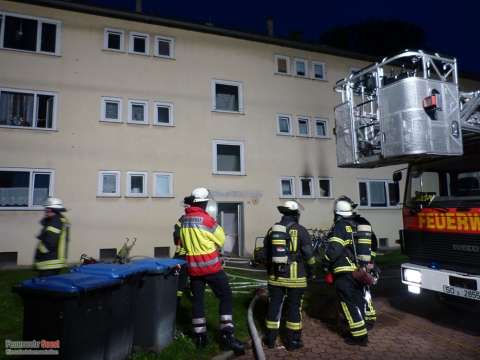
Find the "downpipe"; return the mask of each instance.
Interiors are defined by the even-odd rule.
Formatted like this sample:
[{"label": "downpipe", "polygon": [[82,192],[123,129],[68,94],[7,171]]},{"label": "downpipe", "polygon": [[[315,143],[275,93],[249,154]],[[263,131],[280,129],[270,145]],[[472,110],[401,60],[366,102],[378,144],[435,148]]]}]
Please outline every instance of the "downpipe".
[{"label": "downpipe", "polygon": [[265,354],[263,348],[261,339],[257,329],[256,328],[255,323],[253,317],[253,310],[256,303],[261,297],[266,295],[266,290],[260,287],[255,293],[255,295],[250,303],[247,313],[248,325],[253,344],[255,358],[258,360],[265,360]]}]

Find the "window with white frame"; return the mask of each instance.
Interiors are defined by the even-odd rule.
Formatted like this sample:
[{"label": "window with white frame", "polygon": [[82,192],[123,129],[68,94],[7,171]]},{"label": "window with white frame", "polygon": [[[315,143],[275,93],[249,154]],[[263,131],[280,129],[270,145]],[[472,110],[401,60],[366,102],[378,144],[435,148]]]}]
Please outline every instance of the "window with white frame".
[{"label": "window with white frame", "polygon": [[319,193],[319,198],[331,198],[333,197],[332,184],[332,178],[324,177],[319,177],[318,179]]},{"label": "window with white frame", "polygon": [[327,129],[328,120],[326,119],[316,118],[314,119],[315,123],[315,137],[322,138],[326,138],[328,135],[328,127]]},{"label": "window with white frame", "polygon": [[128,122],[138,124],[148,124],[148,101],[142,100],[129,100],[128,115]]},{"label": "window with white frame", "polygon": [[309,118],[305,117],[299,117],[297,118],[298,130],[298,135],[301,136],[306,136],[306,137],[310,136]]},{"label": "window with white frame", "polygon": [[385,208],[390,207],[398,207],[400,202],[399,189],[399,184],[388,180],[359,180],[358,182],[359,190],[360,206],[365,207]]},{"label": "window with white frame", "polygon": [[230,112],[243,113],[243,84],[240,82],[230,81],[216,80],[212,80],[212,107],[213,111],[219,111]]},{"label": "window with white frame", "polygon": [[165,172],[153,172],[153,197],[173,197],[173,174]]},{"label": "window with white frame", "polygon": [[56,103],[57,97],[56,93],[31,90],[24,90],[0,88],[0,126],[6,126],[21,127],[41,129],[54,129],[56,122]]},{"label": "window with white frame", "polygon": [[101,112],[101,121],[114,122],[122,122],[122,99],[115,97],[102,97]]},{"label": "window with white frame", "polygon": [[294,61],[295,75],[298,76],[302,77],[306,77],[307,75],[308,62],[306,60],[297,58]]},{"label": "window with white frame", "polygon": [[295,196],[295,177],[281,177],[280,180],[280,197],[283,198],[294,198]]},{"label": "window with white frame", "polygon": [[129,52],[132,53],[137,54],[148,55],[149,53],[149,35],[144,33],[132,32],[130,32],[129,37]]},{"label": "window with white frame", "polygon": [[174,58],[174,46],[175,42],[173,38],[169,37],[160,36],[156,36],[155,39],[155,53],[154,51],[155,56],[167,58]]},{"label": "window with white frame", "polygon": [[17,209],[28,209],[35,208],[42,209],[47,198],[53,194],[53,181],[54,171],[49,169],[34,169],[12,168],[0,168],[0,210]]},{"label": "window with white frame", "polygon": [[243,142],[216,140],[213,143],[213,174],[236,175],[245,175],[244,145]]},{"label": "window with white frame", "polygon": [[314,178],[312,177],[300,177],[299,180],[299,191],[300,197],[309,198],[313,198],[314,196]]},{"label": "window with white frame", "polygon": [[104,49],[116,51],[124,51],[124,42],[125,44],[124,35],[125,34],[124,30],[116,29],[105,28],[104,31]]},{"label": "window with white frame", "polygon": [[312,61],[312,78],[315,79],[320,80],[324,80],[326,79],[325,68],[325,64],[321,62]]},{"label": "window with white frame", "polygon": [[290,73],[290,58],[287,56],[280,55],[276,55],[274,56],[275,64],[275,73],[289,75]]},{"label": "window with white frame", "polygon": [[174,110],[173,103],[165,102],[155,102],[154,105],[154,120],[153,124],[156,125],[172,126],[174,123]]},{"label": "window with white frame", "polygon": [[127,174],[127,189],[126,193],[128,197],[148,197],[147,184],[147,172],[138,172],[128,171]]},{"label": "window with white frame", "polygon": [[292,135],[291,115],[280,114],[277,114],[277,134],[282,135]]},{"label": "window with white frame", "polygon": [[120,171],[100,171],[98,175],[98,185],[97,196],[104,197],[120,197]]},{"label": "window with white frame", "polygon": [[21,15],[17,14],[5,13],[0,13],[0,23],[1,27],[0,36],[0,44],[1,48],[57,55],[60,55],[60,40],[61,22],[54,20]]}]

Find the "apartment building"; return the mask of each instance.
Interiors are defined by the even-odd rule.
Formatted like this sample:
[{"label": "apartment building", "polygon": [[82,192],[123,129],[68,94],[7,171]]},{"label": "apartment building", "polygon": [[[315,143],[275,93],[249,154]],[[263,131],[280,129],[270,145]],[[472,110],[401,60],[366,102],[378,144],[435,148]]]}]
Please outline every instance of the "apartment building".
[{"label": "apartment building", "polygon": [[340,100],[331,87],[353,68],[361,68],[369,63],[346,54],[260,36],[132,14],[77,5],[71,2],[51,1],[8,1],[0,0],[0,263],[31,264],[42,212],[42,204],[47,196],[61,197],[65,202],[72,225],[69,262],[77,261],[82,253],[107,259],[128,238],[137,238],[133,255],[168,255],[173,253],[172,234],[173,225],[181,214],[183,197],[196,187],[204,186],[210,189],[219,203],[219,220],[228,234],[225,249],[226,254],[247,255],[252,252],[255,242],[279,216],[276,206],[286,199],[297,199],[304,207],[301,221],[307,228],[329,228],[334,198],[345,193],[360,203],[360,212],[371,221],[383,246],[394,246],[401,226],[400,195],[402,190],[390,180],[393,168],[366,170],[336,168],[333,108]]}]

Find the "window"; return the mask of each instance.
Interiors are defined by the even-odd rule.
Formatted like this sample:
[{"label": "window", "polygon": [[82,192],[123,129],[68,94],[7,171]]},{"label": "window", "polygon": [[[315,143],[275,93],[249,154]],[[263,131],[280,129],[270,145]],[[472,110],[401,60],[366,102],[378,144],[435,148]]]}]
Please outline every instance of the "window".
[{"label": "window", "polygon": [[315,121],[315,137],[322,138],[324,138],[328,136],[327,129],[327,120],[325,119],[316,118]]},{"label": "window", "polygon": [[320,62],[314,62],[316,61],[312,62],[312,78],[319,80],[324,80],[326,79],[325,72],[325,64]]},{"label": "window", "polygon": [[360,206],[367,207],[378,207],[382,208],[391,207],[398,207],[399,203],[399,184],[386,180],[360,180],[359,184]]},{"label": "window", "polygon": [[322,198],[331,198],[333,197],[332,186],[332,179],[330,178],[326,178],[320,177],[318,178],[319,192],[319,197]]},{"label": "window", "polygon": [[244,152],[244,145],[242,142],[217,140],[213,142],[213,170],[214,174],[239,175],[245,175]]},{"label": "window", "polygon": [[307,75],[307,68],[308,64],[306,60],[302,59],[296,59],[294,60],[295,68],[295,75],[297,76],[306,77]]},{"label": "window", "polygon": [[280,178],[280,197],[283,198],[294,198],[295,196],[295,178],[293,177],[284,177]]},{"label": "window", "polygon": [[212,98],[213,102],[212,107],[213,111],[219,111],[243,113],[243,85],[239,82],[230,81],[212,80]]},{"label": "window", "polygon": [[60,30],[61,22],[53,20],[23,16],[6,13],[0,13],[1,36],[0,41],[1,48],[58,55],[60,51]]},{"label": "window", "polygon": [[101,116],[101,121],[114,122],[122,122],[122,99],[113,97],[102,97]]},{"label": "window", "polygon": [[282,135],[292,135],[291,118],[291,116],[289,115],[278,114],[277,117],[277,134]]},{"label": "window", "polygon": [[154,172],[153,175],[154,186],[153,193],[153,197],[173,197],[173,173],[158,172]]},{"label": "window", "polygon": [[147,172],[127,172],[127,192],[126,190],[127,197],[148,197],[147,188]]},{"label": "window", "polygon": [[120,197],[120,171],[100,171],[98,177],[98,187],[97,196],[108,197]]},{"label": "window", "polygon": [[289,75],[290,73],[290,58],[286,56],[279,55],[275,55],[275,73],[280,74],[284,74]]},{"label": "window", "polygon": [[149,53],[149,35],[143,33],[131,32],[130,35],[129,48],[129,52],[132,53],[137,54],[148,55]]},{"label": "window", "polygon": [[175,39],[167,37],[157,36],[155,38],[155,56],[167,58],[174,58],[174,40]]},{"label": "window", "polygon": [[308,137],[310,134],[309,124],[309,120],[308,118],[300,117],[297,119],[298,123],[298,135],[300,136],[304,136]]},{"label": "window", "polygon": [[313,198],[314,196],[313,183],[313,177],[300,177],[299,188],[299,192],[301,197],[309,198]]},{"label": "window", "polygon": [[172,103],[164,102],[156,102],[155,101],[154,106],[155,111],[153,124],[156,125],[163,125],[168,126],[168,125],[172,126],[174,123],[174,118],[173,105]]},{"label": "window", "polygon": [[56,105],[56,94],[37,91],[10,89],[0,89],[0,126],[26,127],[40,129],[54,129],[55,125]]},{"label": "window", "polygon": [[117,51],[124,51],[124,31],[122,30],[114,29],[110,29],[106,28],[105,30],[104,28],[104,49],[112,50]]},{"label": "window", "polygon": [[0,168],[0,209],[27,209],[36,208],[43,209],[43,205],[48,197],[52,195],[53,191],[53,170],[33,169],[18,169]]},{"label": "window", "polygon": [[148,101],[140,100],[129,100],[128,119],[128,123],[143,124],[148,124]]}]

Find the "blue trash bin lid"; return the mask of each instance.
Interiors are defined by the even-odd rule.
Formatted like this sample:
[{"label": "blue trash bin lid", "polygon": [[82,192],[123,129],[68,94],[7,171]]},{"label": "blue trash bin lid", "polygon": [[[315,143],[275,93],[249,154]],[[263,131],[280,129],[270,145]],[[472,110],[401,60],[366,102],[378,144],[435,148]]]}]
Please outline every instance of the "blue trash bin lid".
[{"label": "blue trash bin lid", "polygon": [[92,275],[80,273],[68,273],[64,274],[46,277],[33,278],[22,282],[21,286],[27,289],[48,292],[52,292],[69,294],[73,294],[86,291],[90,291],[101,288],[109,287],[120,283],[120,280],[103,277],[97,277]]},{"label": "blue trash bin lid", "polygon": [[122,264],[100,263],[79,266],[72,269],[72,272],[76,272],[94,275],[99,276],[103,276],[115,279],[123,279],[130,276],[140,273],[148,271],[149,267],[145,264],[138,264],[131,262],[132,263]]},{"label": "blue trash bin lid", "polygon": [[186,261],[182,260],[183,259],[169,258],[154,258],[157,263],[170,268],[176,267],[178,265],[182,266],[182,265],[186,264]]}]

